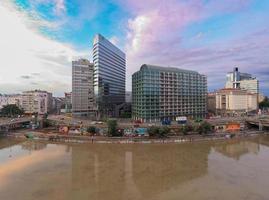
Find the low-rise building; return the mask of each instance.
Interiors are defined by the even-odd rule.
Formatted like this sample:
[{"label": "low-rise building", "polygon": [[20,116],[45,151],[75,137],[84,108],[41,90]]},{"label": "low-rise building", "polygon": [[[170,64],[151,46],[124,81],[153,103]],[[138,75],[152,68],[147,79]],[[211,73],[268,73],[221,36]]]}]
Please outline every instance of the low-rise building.
[{"label": "low-rise building", "polygon": [[2,106],[13,104],[18,106],[19,107],[23,106],[22,105],[22,96],[19,94],[4,95],[0,94],[0,109],[4,107]]},{"label": "low-rise building", "polygon": [[258,106],[257,101],[257,94],[255,94],[251,93],[246,90],[240,89],[230,88],[226,88],[220,90],[216,92],[216,113],[219,115],[224,115],[222,116],[231,115],[238,115],[245,114],[249,112],[257,110]]},{"label": "low-rise building", "polygon": [[52,108],[52,101],[53,103],[52,95],[53,94],[46,91],[36,90],[33,91],[26,91],[22,93],[22,108],[23,108],[25,113],[28,114],[38,113],[39,114],[45,114],[50,112]]}]

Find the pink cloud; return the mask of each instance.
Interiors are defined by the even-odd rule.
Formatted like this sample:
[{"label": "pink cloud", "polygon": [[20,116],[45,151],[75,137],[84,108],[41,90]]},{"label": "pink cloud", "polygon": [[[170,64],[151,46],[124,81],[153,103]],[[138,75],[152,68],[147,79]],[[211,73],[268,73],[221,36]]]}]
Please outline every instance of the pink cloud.
[{"label": "pink cloud", "polygon": [[[214,16],[228,13],[244,11],[250,4],[253,0],[229,0],[223,1],[209,0],[206,4],[201,0],[180,1],[172,0],[161,1],[159,0],[149,0],[145,1],[139,0],[129,0],[127,6],[133,16],[128,22],[128,30],[126,46],[127,58],[127,76],[129,76],[139,69],[142,63],[147,63],[168,66],[177,66],[183,68],[196,70],[207,75],[208,75],[209,87],[214,88],[223,87],[225,80],[225,74],[235,66],[239,66],[242,71],[259,74],[258,70],[264,70],[268,67],[269,61],[264,55],[264,52],[269,49],[268,44],[269,37],[266,30],[255,33],[250,32],[245,34],[241,39],[235,39],[223,42],[219,41],[216,43],[201,47],[197,46],[187,48],[182,45],[182,33],[188,25]],[[203,33],[199,33],[199,37],[194,37],[193,40],[202,40],[207,36]],[[131,82],[128,82],[126,88],[130,88]],[[259,69],[252,68],[255,63]]]}]

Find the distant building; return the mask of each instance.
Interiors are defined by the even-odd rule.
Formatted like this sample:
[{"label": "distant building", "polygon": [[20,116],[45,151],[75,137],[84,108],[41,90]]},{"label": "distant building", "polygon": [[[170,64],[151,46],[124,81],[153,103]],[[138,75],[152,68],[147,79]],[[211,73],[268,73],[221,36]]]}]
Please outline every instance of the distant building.
[{"label": "distant building", "polygon": [[65,107],[64,105],[64,111],[62,112],[67,113],[71,113],[72,111],[72,92],[68,93],[66,91],[65,95],[64,100]]},{"label": "distant building", "polygon": [[0,94],[0,110],[3,106],[13,104],[19,106],[17,107],[21,107],[22,103],[22,96],[19,94],[4,95]]},{"label": "distant building", "polygon": [[93,79],[93,63],[91,63],[86,59],[80,59],[80,60],[72,62],[72,111],[73,115],[80,116],[94,116],[95,114],[94,96]]},{"label": "distant building", "polygon": [[265,98],[265,96],[261,93],[259,93],[258,99],[258,103],[262,102]]},{"label": "distant building", "polygon": [[121,104],[125,103],[125,79],[126,67],[125,54],[108,40],[101,35],[97,34],[94,39],[93,46],[93,51],[94,73],[94,91],[96,103],[97,113],[97,118],[108,116],[112,116],[112,117],[116,115],[116,107]]},{"label": "distant building", "polygon": [[150,122],[164,120],[175,120],[178,116],[199,117],[205,117],[206,113],[207,79],[205,75],[202,75],[195,71],[186,70],[170,67],[163,67],[144,64],[141,66],[140,70],[132,75],[132,113],[135,120],[149,121]]},{"label": "distant building", "polygon": [[227,72],[226,79],[227,77],[225,88],[230,88],[239,89],[239,88],[247,90],[251,93],[255,93],[258,94],[259,92],[259,81],[254,77],[250,74],[246,73],[243,73],[239,72],[238,68],[236,66],[233,71],[228,73]]},{"label": "distant building", "polygon": [[61,108],[64,107],[65,103],[65,99],[62,97],[53,97],[52,108],[52,109],[51,113],[56,114],[60,114],[61,112]]},{"label": "distant building", "polygon": [[126,91],[126,92],[125,96],[126,94],[125,99],[126,104],[127,103],[131,103],[132,101],[132,92],[130,91]]},{"label": "distant building", "polygon": [[217,114],[225,116],[228,115],[238,115],[245,114],[248,112],[254,111],[258,108],[257,101],[257,94],[250,93],[249,91],[240,89],[229,88],[225,88],[220,90],[216,92],[216,110]]},{"label": "distant building", "polygon": [[216,114],[216,93],[214,92],[210,93],[208,93],[207,96],[207,106],[208,114]]},{"label": "distant building", "polygon": [[46,91],[36,90],[32,90],[34,91],[26,91],[22,93],[22,107],[25,113],[28,114],[38,113],[39,114],[45,114],[51,112],[52,108],[53,99],[52,97],[52,93],[50,93]]}]

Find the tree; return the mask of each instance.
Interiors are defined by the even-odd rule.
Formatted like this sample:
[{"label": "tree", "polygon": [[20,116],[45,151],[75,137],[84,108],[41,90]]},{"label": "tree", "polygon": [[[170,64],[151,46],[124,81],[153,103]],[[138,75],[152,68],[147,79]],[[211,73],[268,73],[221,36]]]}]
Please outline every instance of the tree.
[{"label": "tree", "polygon": [[155,126],[151,126],[153,127],[148,128],[148,133],[150,137],[157,137],[155,136],[159,135],[159,128]]},{"label": "tree", "polygon": [[212,130],[212,125],[209,123],[205,121],[203,122],[198,126],[197,131],[199,134],[207,134],[211,132]]},{"label": "tree", "polygon": [[2,110],[1,108],[1,112],[3,116],[7,116],[12,117],[16,115],[22,115],[24,113],[23,109],[20,109],[17,105],[13,104],[10,104],[8,105],[3,106]]},{"label": "tree", "polygon": [[96,133],[96,128],[94,126],[90,126],[87,128],[87,132],[94,134]]},{"label": "tree", "polygon": [[183,135],[186,135],[190,132],[194,130],[193,127],[194,126],[192,126],[188,124],[188,125],[183,126],[182,129]]},{"label": "tree", "polygon": [[170,132],[170,128],[167,127],[167,126],[159,128],[160,127],[153,126],[148,129],[148,133],[150,137],[164,137]]},{"label": "tree", "polygon": [[117,129],[117,121],[115,120],[109,120],[107,121],[108,129],[108,135],[113,137],[114,136],[118,136]]},{"label": "tree", "polygon": [[165,127],[161,127],[159,130],[159,137],[166,137],[170,132],[170,128],[166,126]]},{"label": "tree", "polygon": [[263,101],[259,103],[259,108],[261,109],[265,108],[269,108],[269,101],[268,97],[265,97]]}]

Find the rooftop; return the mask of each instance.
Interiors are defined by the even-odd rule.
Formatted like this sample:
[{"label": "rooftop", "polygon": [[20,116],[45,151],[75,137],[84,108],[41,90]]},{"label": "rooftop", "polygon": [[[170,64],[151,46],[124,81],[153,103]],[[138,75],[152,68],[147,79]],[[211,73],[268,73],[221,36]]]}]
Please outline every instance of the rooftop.
[{"label": "rooftop", "polygon": [[199,74],[197,73],[199,72],[195,71],[182,69],[174,67],[166,66],[168,67],[162,66],[153,65],[147,64],[143,64],[140,69],[140,70],[144,69],[155,70],[163,71],[176,72],[193,73]]}]

